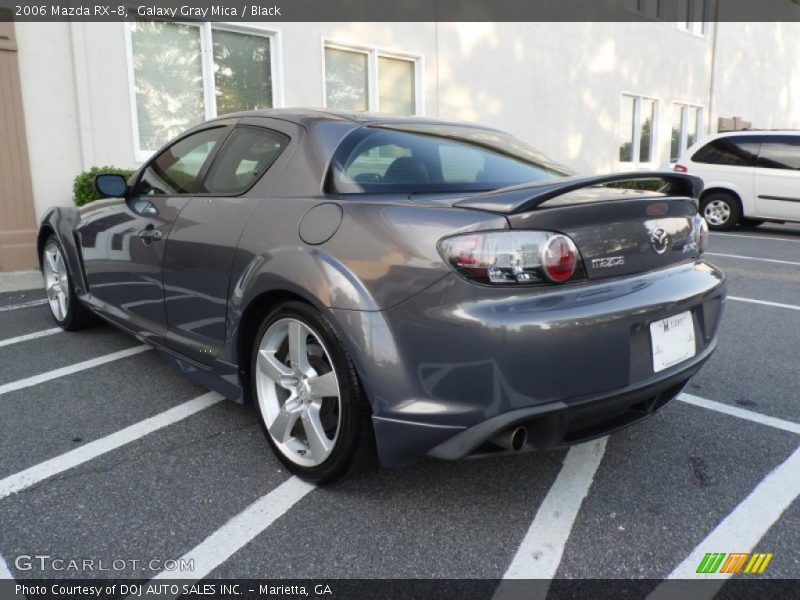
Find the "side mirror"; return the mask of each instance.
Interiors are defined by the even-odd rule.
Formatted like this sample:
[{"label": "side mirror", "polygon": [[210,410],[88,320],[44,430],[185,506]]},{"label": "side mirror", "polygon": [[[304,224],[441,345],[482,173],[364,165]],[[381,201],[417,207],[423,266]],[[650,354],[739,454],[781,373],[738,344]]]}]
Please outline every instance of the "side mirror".
[{"label": "side mirror", "polygon": [[102,197],[109,198],[125,197],[128,190],[127,181],[121,174],[99,174],[94,179],[94,185],[96,190]]}]

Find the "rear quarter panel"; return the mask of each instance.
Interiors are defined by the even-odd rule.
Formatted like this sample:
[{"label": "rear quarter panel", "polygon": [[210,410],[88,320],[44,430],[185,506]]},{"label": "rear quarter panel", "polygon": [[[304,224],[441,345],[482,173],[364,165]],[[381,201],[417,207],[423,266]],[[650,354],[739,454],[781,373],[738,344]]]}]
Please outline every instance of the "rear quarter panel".
[{"label": "rear quarter panel", "polygon": [[[330,318],[346,346],[367,388],[372,387],[368,376],[381,371],[374,368],[383,354],[392,353],[393,340],[384,336],[389,332],[381,317],[382,311],[413,296],[451,273],[438,254],[437,243],[440,238],[461,231],[508,228],[505,218],[475,211],[416,205],[410,202],[334,201],[342,210],[342,222],[331,238],[320,244],[308,244],[299,237],[299,224],[308,211],[323,203],[333,203],[331,198],[262,198],[243,233],[235,259],[232,291],[229,306],[227,357],[221,357],[244,368],[248,363],[250,349],[240,343],[249,332],[242,331],[243,316],[275,292],[287,292],[304,299]],[[372,352],[377,338],[385,348],[382,352]]]}]

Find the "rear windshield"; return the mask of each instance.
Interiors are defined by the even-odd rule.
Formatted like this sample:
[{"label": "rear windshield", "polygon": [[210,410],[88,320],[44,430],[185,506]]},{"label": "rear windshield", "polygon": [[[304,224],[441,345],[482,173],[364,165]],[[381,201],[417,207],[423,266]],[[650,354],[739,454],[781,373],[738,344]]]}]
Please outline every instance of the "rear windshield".
[{"label": "rear windshield", "polygon": [[372,193],[418,193],[476,191],[491,190],[512,185],[574,174],[571,170],[558,164],[510,135],[495,131],[475,128],[437,125],[403,125],[402,128],[385,126],[360,128],[347,136],[335,153],[332,164],[332,191],[347,194]]}]

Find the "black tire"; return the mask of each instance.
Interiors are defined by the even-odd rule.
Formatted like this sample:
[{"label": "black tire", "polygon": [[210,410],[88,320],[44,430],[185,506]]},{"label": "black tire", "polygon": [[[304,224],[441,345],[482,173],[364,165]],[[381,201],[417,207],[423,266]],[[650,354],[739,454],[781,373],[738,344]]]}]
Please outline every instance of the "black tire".
[{"label": "black tire", "polygon": [[[741,211],[738,199],[736,196],[730,193],[721,191],[716,191],[708,194],[703,197],[700,203],[700,213],[706,220],[710,229],[717,231],[729,231],[735,228],[741,219]],[[723,219],[721,215],[727,212],[727,216]],[[715,207],[721,209],[721,211],[714,211]]]},{"label": "black tire", "polygon": [[52,233],[45,243],[42,258],[43,272],[45,276],[45,283],[47,287],[47,266],[45,265],[48,249],[54,246],[58,251],[64,266],[67,283],[66,295],[68,300],[66,313],[62,316],[58,315],[49,301],[51,315],[56,323],[65,330],[74,331],[95,327],[101,323],[100,319],[78,299],[74,289],[73,277],[69,270],[63,249],[56,236]]},{"label": "black tire", "polygon": [[[253,401],[264,434],[275,454],[287,469],[302,479],[318,484],[331,483],[346,474],[364,471],[375,465],[377,456],[369,403],[363,391],[354,366],[338,335],[327,318],[312,306],[298,301],[289,301],[278,306],[268,314],[259,327],[253,346],[250,366]],[[338,380],[340,397],[338,433],[329,456],[320,465],[309,467],[295,464],[278,448],[269,431],[259,401],[256,380],[258,371],[257,362],[259,345],[269,327],[277,321],[286,318],[296,319],[312,329],[324,344]]]},{"label": "black tire", "polygon": [[753,228],[757,227],[765,223],[765,220],[761,219],[755,219],[743,217],[740,220],[740,226],[744,227]]}]

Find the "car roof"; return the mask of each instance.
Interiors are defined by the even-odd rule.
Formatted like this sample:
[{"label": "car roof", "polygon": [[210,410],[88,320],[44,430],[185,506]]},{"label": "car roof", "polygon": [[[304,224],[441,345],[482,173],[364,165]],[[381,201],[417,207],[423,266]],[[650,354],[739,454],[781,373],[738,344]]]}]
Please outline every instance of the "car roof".
[{"label": "car roof", "polygon": [[273,108],[242,111],[222,115],[212,120],[247,117],[260,117],[281,119],[303,125],[313,121],[345,121],[364,126],[419,124],[465,127],[484,130],[499,131],[499,130],[477,124],[412,116],[391,116],[373,113],[360,113],[322,109],[298,108]]},{"label": "car roof", "polygon": [[796,136],[800,136],[800,130],[794,129],[744,129],[742,130],[719,132],[705,139],[707,142],[709,138],[720,138],[740,135],[757,136],[785,135]]}]

